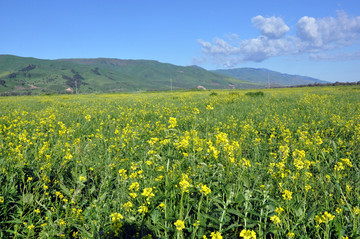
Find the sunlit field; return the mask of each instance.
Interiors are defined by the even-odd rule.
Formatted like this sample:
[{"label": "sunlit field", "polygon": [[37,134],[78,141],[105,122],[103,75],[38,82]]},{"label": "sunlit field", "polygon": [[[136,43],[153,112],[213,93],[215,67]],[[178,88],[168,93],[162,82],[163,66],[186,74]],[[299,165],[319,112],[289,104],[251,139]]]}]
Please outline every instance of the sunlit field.
[{"label": "sunlit field", "polygon": [[360,238],[360,232],[360,86],[344,86],[262,90],[263,94],[245,94],[249,91],[204,91],[95,95],[67,95],[0,98],[0,238],[246,238]]}]

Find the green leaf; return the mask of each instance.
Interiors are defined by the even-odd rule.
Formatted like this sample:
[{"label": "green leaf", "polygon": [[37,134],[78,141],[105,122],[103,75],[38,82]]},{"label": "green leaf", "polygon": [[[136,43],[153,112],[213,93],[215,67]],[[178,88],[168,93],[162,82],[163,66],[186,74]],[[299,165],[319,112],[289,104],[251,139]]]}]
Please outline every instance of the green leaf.
[{"label": "green leaf", "polygon": [[234,209],[228,209],[227,212],[237,216],[240,218],[244,218],[245,217],[244,214],[240,213],[241,212]]},{"label": "green leaf", "polygon": [[204,214],[203,217],[208,219],[216,224],[220,224],[220,223],[219,219],[216,218],[209,215]]},{"label": "green leaf", "polygon": [[240,226],[240,224],[234,223],[224,229],[223,232],[224,232],[228,231],[232,229]]}]

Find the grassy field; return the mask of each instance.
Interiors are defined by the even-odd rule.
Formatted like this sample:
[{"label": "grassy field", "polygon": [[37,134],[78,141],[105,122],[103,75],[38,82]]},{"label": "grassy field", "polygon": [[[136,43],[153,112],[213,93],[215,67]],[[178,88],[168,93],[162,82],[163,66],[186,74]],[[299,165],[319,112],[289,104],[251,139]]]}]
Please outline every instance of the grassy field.
[{"label": "grassy field", "polygon": [[360,238],[360,194],[360,88],[352,86],[340,87],[322,87],[263,90],[264,94],[244,94],[248,91],[204,91],[131,94],[69,95],[0,98],[0,238],[7,238],[246,238]]}]

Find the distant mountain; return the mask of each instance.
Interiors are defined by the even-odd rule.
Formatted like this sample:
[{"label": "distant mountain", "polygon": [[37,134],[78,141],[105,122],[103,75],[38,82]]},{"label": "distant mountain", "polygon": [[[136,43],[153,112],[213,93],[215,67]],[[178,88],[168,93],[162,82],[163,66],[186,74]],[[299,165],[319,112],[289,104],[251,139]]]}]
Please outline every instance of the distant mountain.
[{"label": "distant mountain", "polygon": [[257,83],[251,83],[231,77],[208,71],[202,68],[191,66],[185,67],[149,60],[125,60],[105,58],[87,59],[70,59],[48,60],[21,57],[9,55],[0,55],[0,93],[5,94],[57,93],[72,92],[78,91],[80,93],[105,92],[123,92],[164,90],[191,89],[201,88],[212,89],[247,88],[257,88],[262,86]]},{"label": "distant mountain", "polygon": [[273,87],[282,86],[289,86],[304,85],[318,83],[323,84],[328,82],[313,78],[305,76],[295,75],[286,74],[266,69],[248,68],[236,68],[234,69],[222,69],[211,71],[213,72],[242,80],[259,84],[265,86],[269,84]]}]

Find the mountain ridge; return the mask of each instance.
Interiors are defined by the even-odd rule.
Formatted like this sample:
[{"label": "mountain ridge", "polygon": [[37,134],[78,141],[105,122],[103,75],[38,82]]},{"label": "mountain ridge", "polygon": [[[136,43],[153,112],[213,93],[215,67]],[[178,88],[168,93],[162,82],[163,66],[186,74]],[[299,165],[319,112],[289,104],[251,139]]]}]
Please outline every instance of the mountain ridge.
[{"label": "mountain ridge", "polygon": [[[76,92],[83,93],[124,92],[190,89],[233,89],[240,88],[244,89],[257,88],[264,88],[267,84],[259,80],[263,76],[253,77],[254,79],[247,77],[230,76],[228,70],[220,70],[221,72],[207,70],[198,66],[179,66],[168,63],[163,63],[153,60],[141,60],[109,58],[74,58],[50,60],[27,57],[22,57],[10,55],[0,55],[0,93],[13,94],[65,93],[72,93]],[[284,76],[280,72],[280,76]]]},{"label": "mountain ridge", "polygon": [[287,86],[291,86],[311,84],[316,84],[318,83],[323,84],[329,82],[324,81],[311,77],[291,74],[283,73],[278,72],[264,68],[253,68],[243,67],[245,68],[221,69],[211,71],[214,72],[232,77],[246,81],[252,80],[250,82],[261,84],[272,87]]}]

